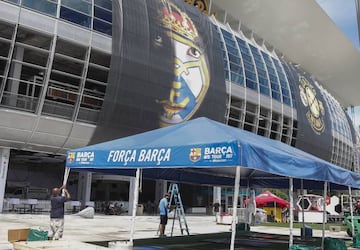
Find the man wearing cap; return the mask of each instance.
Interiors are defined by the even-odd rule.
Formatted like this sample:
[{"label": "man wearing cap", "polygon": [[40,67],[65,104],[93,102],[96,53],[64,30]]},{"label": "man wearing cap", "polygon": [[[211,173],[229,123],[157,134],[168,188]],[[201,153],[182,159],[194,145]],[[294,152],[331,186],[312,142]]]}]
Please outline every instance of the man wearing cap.
[{"label": "man wearing cap", "polygon": [[168,220],[168,212],[169,206],[168,201],[170,197],[170,195],[169,193],[165,193],[164,198],[161,199],[159,203],[160,219],[159,232],[160,230],[160,237],[165,237],[166,235],[164,234],[166,225]]}]

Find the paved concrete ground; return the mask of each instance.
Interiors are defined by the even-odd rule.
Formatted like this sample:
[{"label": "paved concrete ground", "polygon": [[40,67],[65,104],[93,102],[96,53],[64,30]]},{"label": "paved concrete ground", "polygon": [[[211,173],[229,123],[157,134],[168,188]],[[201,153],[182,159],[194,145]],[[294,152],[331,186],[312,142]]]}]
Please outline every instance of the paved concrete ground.
[{"label": "paved concrete ground", "polygon": [[[128,240],[130,234],[131,216],[125,216],[101,215],[96,214],[93,219],[87,219],[74,215],[65,215],[65,226],[64,235],[62,241],[78,241],[82,242],[109,241]],[[49,215],[17,214],[0,214],[0,242],[7,242],[7,232],[9,229],[32,228],[44,230],[48,230],[49,222]],[[214,216],[190,216],[186,217],[188,223],[190,234],[202,234],[224,232],[229,232],[231,226],[216,224]],[[134,239],[153,238],[158,237],[157,234],[159,220],[158,216],[137,216],[135,224]],[[250,231],[259,232],[289,235],[289,228],[261,226],[252,226]],[[331,237],[348,238],[345,231],[335,232],[325,231],[325,237]],[[175,221],[173,232],[175,236],[181,235],[178,221]],[[165,233],[170,236],[172,225],[172,220],[170,220]],[[322,234],[321,230],[313,230],[313,236],[320,238]],[[293,229],[294,236],[300,236],[300,229]]]}]

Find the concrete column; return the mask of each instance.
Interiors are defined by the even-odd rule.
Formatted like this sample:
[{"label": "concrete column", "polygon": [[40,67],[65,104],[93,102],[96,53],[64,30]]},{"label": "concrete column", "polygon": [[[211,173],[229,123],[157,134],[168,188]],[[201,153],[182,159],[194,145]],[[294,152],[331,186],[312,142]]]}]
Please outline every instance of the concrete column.
[{"label": "concrete column", "polygon": [[168,191],[167,184],[168,184],[166,180],[156,180],[155,193],[155,204],[161,200],[164,196],[167,191]]},{"label": "concrete column", "polygon": [[[217,202],[219,202],[221,205],[221,187],[217,186],[214,186],[213,189],[213,201],[212,205],[213,204]],[[221,207],[220,205],[220,209],[221,211]]]},{"label": "concrete column", "polygon": [[133,206],[133,201],[135,197],[134,192],[135,191],[136,179],[135,177],[130,177],[129,192],[128,211],[128,215],[132,216]]},{"label": "concrete column", "polygon": [[[19,80],[12,80],[8,82],[10,83],[8,86],[7,91],[8,91],[15,95],[11,97],[10,96],[10,100],[8,102],[8,104],[12,106],[16,106],[17,104],[17,96],[19,88]],[[9,76],[15,79],[20,79],[21,75],[22,68],[22,64],[16,63],[13,66]],[[16,47],[16,51],[13,58],[19,61],[23,61],[24,52],[24,48],[22,47]]]},{"label": "concrete column", "polygon": [[78,192],[78,200],[81,201],[82,207],[85,207],[85,203],[88,201],[90,201],[91,190],[92,174],[91,172],[81,172],[79,173]]},{"label": "concrete column", "polygon": [[1,214],[3,210],[3,206],[5,191],[5,189],[7,177],[8,166],[10,154],[10,148],[0,148],[0,212]]}]

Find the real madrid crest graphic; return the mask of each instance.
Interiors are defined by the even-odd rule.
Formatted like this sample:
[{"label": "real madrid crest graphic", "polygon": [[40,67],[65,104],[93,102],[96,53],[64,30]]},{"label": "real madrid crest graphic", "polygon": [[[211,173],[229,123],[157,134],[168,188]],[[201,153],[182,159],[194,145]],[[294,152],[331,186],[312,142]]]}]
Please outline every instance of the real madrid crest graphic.
[{"label": "real madrid crest graphic", "polygon": [[301,101],[304,106],[308,108],[308,111],[306,112],[306,116],[310,125],[315,133],[319,135],[320,134],[324,131],[325,127],[324,117],[325,113],[323,103],[317,98],[317,94],[315,89],[311,83],[304,77],[300,75],[299,82],[300,82],[299,87]]}]

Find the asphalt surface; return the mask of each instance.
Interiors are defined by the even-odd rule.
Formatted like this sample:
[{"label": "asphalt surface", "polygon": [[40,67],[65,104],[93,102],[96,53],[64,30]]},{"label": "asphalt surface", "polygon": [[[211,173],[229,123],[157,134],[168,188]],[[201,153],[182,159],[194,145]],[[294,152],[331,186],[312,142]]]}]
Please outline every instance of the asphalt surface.
[{"label": "asphalt surface", "polygon": [[[154,245],[163,247],[159,249],[228,249],[230,232],[230,225],[224,225],[216,224],[214,216],[199,216],[189,215],[186,217],[188,225],[190,237],[175,237],[182,236],[178,221],[174,220],[174,226],[172,226],[173,220],[169,220],[166,230],[167,238],[158,239],[158,226],[159,220],[158,216],[138,216],[135,221],[134,244],[139,249],[156,249],[140,247]],[[34,242],[39,248],[30,248],[29,242],[26,249],[39,249],[41,245],[52,244],[53,248],[47,247],[50,249],[65,249],[70,243],[73,249],[91,249],[88,247],[80,247],[81,242],[91,243],[100,246],[107,246],[109,242],[124,242],[130,239],[130,226],[132,221],[130,216],[103,215],[95,214],[94,218],[90,219],[83,218],[77,215],[65,215],[65,226],[63,238],[57,242]],[[251,232],[241,233],[237,233],[237,245],[236,249],[262,249],[268,243],[266,249],[275,249],[280,250],[282,246],[288,248],[288,242],[289,228],[275,227],[270,227],[261,225],[251,227]],[[30,228],[42,230],[48,230],[49,224],[49,214],[24,214],[6,213],[0,215],[0,243],[7,243],[7,233],[9,229],[13,229]],[[349,239],[345,231],[335,232],[325,231],[325,237]],[[321,230],[312,230],[314,238],[323,236]],[[295,240],[299,239],[300,233],[300,229],[293,229]],[[171,231],[173,231],[173,237],[171,237]],[[75,247],[76,243],[80,246]]]}]

